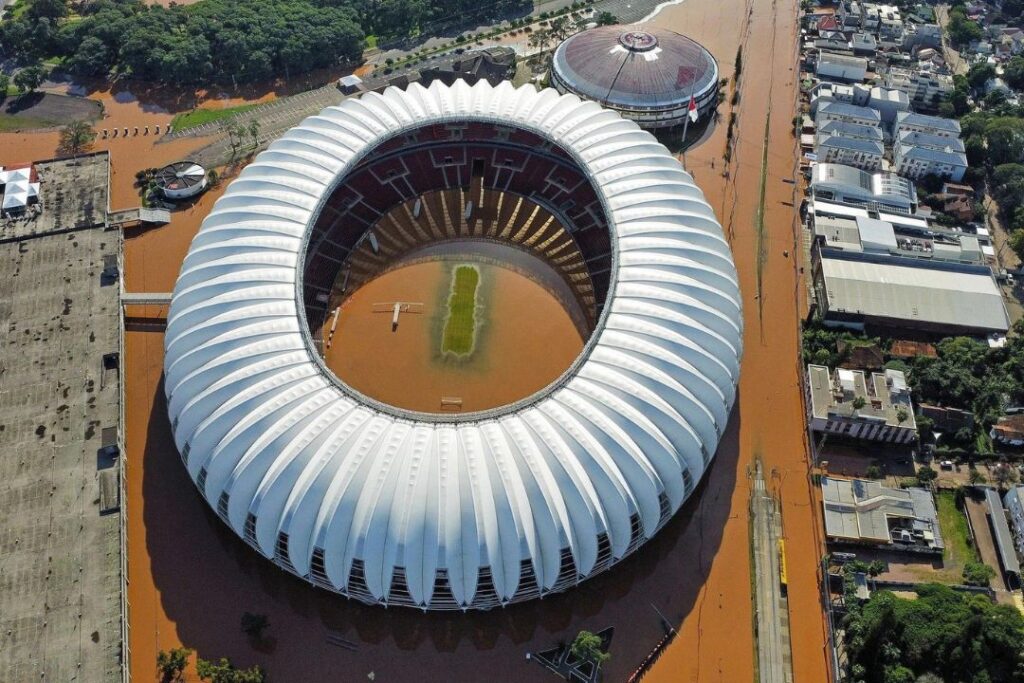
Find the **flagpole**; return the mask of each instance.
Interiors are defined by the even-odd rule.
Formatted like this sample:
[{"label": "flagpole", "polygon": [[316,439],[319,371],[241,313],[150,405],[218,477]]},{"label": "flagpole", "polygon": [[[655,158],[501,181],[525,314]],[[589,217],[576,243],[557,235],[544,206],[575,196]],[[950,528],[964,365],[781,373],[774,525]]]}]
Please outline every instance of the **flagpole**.
[{"label": "flagpole", "polygon": [[696,79],[695,74],[691,81],[691,89],[689,98],[687,100],[687,104],[686,115],[684,123],[684,128],[682,136],[682,142],[683,146],[682,153],[682,165],[685,171],[686,167],[686,157],[687,143],[686,141],[689,123],[691,119],[690,114],[690,105],[693,101],[693,93]]}]

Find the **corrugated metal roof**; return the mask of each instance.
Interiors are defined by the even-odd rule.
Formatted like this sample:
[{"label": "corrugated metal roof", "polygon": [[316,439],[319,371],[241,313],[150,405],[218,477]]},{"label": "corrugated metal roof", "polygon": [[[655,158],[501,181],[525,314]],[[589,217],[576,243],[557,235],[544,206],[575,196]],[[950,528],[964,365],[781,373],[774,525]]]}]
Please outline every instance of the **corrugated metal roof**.
[{"label": "corrugated metal roof", "polygon": [[1003,568],[1007,572],[1020,574],[1020,565],[1013,542],[1013,537],[1010,531],[1002,503],[997,490],[990,487],[985,487],[985,496],[992,527],[997,548]]},{"label": "corrugated metal roof", "polygon": [[1002,331],[1009,330],[1009,319],[999,290],[991,275],[843,259],[822,258],[821,263],[826,285],[829,310],[853,313],[876,317]]}]

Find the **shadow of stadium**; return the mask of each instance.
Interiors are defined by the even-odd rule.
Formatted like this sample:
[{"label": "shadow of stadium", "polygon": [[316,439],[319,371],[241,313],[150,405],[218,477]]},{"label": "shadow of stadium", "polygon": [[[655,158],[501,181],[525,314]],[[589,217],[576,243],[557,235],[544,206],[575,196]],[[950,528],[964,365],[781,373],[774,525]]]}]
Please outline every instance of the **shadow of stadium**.
[{"label": "shadow of stadium", "polygon": [[[572,640],[580,629],[595,631],[616,626],[611,659],[605,667],[605,680],[625,680],[665,633],[655,606],[676,628],[694,606],[721,542],[737,477],[739,410],[735,408],[712,468],[691,498],[659,534],[630,558],[564,594],[484,613],[424,613],[409,609],[366,606],[314,587],[279,569],[240,540],[201,499],[176,453],[168,421],[161,379],[154,396],[144,451],[132,455],[142,461],[143,520],[154,583],[167,618],[175,623],[181,643],[206,659],[226,656],[239,666],[262,665],[276,683],[287,681],[358,680],[371,671],[394,680],[478,680],[499,681],[550,680],[550,673],[525,659],[525,654]],[[243,612],[266,614],[270,623],[267,640],[256,646],[239,628]],[[331,645],[327,636],[341,637],[356,646],[352,650]]]}]

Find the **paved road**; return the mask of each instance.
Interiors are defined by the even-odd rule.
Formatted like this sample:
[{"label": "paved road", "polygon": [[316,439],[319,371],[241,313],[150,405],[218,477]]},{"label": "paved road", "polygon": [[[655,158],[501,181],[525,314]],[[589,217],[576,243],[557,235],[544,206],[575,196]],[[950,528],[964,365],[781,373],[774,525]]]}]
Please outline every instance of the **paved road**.
[{"label": "paved road", "polygon": [[781,569],[778,542],[781,537],[781,516],[777,502],[767,489],[760,461],[756,462],[751,498],[752,540],[754,549],[755,597],[757,629],[756,633],[757,641],[759,683],[789,683],[793,680],[788,616],[788,602],[782,594],[780,579]]}]

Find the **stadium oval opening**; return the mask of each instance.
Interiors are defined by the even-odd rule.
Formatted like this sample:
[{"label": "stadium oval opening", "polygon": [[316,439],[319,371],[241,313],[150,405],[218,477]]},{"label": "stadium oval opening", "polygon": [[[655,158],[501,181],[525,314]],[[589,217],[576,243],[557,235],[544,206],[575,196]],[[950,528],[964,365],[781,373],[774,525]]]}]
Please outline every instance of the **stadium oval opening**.
[{"label": "stadium oval opening", "polygon": [[545,135],[517,126],[482,120],[461,120],[406,129],[385,138],[347,166],[315,215],[302,252],[303,263],[297,294],[305,317],[305,340],[324,369],[341,389],[378,409],[400,417],[454,421],[494,417],[538,399],[567,379],[585,355],[614,283],[615,248],[601,194],[569,151]]}]

